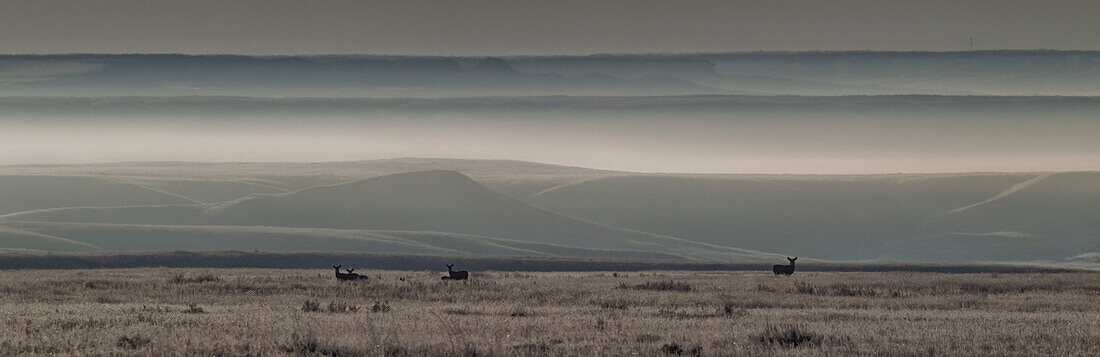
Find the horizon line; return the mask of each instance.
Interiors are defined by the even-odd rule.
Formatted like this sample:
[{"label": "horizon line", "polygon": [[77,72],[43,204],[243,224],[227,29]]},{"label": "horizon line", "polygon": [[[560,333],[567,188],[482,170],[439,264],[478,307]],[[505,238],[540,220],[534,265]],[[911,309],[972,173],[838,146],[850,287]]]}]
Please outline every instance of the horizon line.
[{"label": "horizon line", "polygon": [[346,52],[314,53],[258,54],[215,52],[202,53],[198,52],[189,53],[183,52],[46,52],[0,53],[0,57],[33,56],[172,56],[214,57],[221,56],[244,57],[376,57],[380,58],[393,57],[452,58],[537,58],[578,57],[659,56],[709,56],[732,55],[766,55],[789,54],[848,54],[853,53],[876,54],[981,54],[1004,53],[1100,53],[1100,49],[1055,49],[1045,48],[1019,49],[1004,48],[1000,49],[968,50],[806,50],[762,50],[726,51],[668,52],[600,52],[565,54],[503,54],[469,55],[359,53]]},{"label": "horizon line", "polygon": [[[1070,173],[1087,173],[1100,172],[1100,168],[1085,170],[1070,170],[1052,171],[1048,170],[998,171],[960,171],[858,172],[836,173],[794,172],[681,172],[667,171],[637,171],[601,168],[546,162],[512,159],[504,159],[486,158],[480,159],[449,157],[427,157],[406,156],[386,158],[350,160],[312,161],[287,161],[283,160],[261,161],[204,161],[182,160],[126,161],[109,161],[78,163],[47,162],[14,164],[0,163],[0,168],[78,166],[118,165],[165,164],[208,165],[231,164],[326,164],[359,163],[388,161],[437,160],[461,161],[505,162],[522,163],[616,173],[640,175],[703,175],[714,176],[727,175],[758,176],[763,175],[774,176],[778,175],[789,176],[877,176],[900,175],[985,175],[1008,174],[1047,174]],[[412,170],[407,172],[415,172],[428,170]]]}]

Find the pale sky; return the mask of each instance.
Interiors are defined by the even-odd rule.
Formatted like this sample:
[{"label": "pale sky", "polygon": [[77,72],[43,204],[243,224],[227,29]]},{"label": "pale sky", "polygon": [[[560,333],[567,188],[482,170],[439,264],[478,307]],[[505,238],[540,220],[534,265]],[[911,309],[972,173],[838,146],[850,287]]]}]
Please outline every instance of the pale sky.
[{"label": "pale sky", "polygon": [[555,0],[551,1],[473,0],[261,1],[243,0],[0,0],[0,53],[177,53],[486,55],[757,51],[762,50],[967,50],[973,37],[973,49],[1037,49],[1100,50],[1100,1],[1086,0],[1023,1],[1019,0],[759,0],[652,1],[648,0]]}]

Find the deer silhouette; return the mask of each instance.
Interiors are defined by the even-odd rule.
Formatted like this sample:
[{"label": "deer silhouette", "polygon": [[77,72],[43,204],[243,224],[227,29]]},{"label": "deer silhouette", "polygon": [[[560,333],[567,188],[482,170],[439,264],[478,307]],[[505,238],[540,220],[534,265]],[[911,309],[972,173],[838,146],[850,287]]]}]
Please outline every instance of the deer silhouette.
[{"label": "deer silhouette", "polygon": [[351,275],[355,278],[353,279],[362,280],[368,280],[369,276],[365,275],[361,275],[356,273],[354,273],[355,268],[348,268],[344,270],[348,271],[347,272],[347,274]]},{"label": "deer silhouette", "polygon": [[337,279],[342,281],[345,280],[356,280],[360,279],[360,275],[356,274],[350,272],[354,269],[349,269],[349,273],[343,273],[339,272],[341,265],[334,265],[333,267],[335,271],[335,275]]},{"label": "deer silhouette", "polygon": [[795,269],[795,260],[797,260],[797,257],[793,258],[787,257],[790,264],[788,265],[773,265],[773,274],[778,275],[782,274],[785,275],[792,275]]},{"label": "deer silhouette", "polygon": [[450,280],[468,280],[469,272],[464,270],[458,271],[453,270],[453,264],[449,264],[445,266],[447,266]]}]

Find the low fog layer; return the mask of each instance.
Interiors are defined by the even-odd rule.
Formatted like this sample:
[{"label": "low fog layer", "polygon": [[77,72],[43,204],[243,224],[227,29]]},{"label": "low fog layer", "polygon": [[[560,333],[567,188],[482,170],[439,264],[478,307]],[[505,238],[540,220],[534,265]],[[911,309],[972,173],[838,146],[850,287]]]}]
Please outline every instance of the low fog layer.
[{"label": "low fog layer", "polygon": [[1100,108],[1100,100],[1090,97],[858,96],[848,97],[681,96],[677,97],[557,97],[426,99],[276,99],[205,97],[167,98],[0,98],[0,142],[0,163],[11,164],[140,161],[278,161],[311,162],[409,157],[435,157],[524,160],[597,168],[650,172],[776,173],[854,173],[1095,170],[1100,159],[1100,122],[1093,119]]}]

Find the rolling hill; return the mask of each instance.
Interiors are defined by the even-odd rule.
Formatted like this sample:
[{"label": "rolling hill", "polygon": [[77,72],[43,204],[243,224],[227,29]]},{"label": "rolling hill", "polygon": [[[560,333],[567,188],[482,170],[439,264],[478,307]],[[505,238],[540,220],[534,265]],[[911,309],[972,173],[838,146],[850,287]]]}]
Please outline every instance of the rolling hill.
[{"label": "rolling hill", "polygon": [[173,250],[202,251],[206,250],[275,251],[291,252],[314,251],[367,252],[393,254],[423,254],[568,257],[665,259],[682,258],[675,255],[652,252],[615,249],[609,250],[589,249],[451,233],[420,231],[390,231],[242,226],[196,226],[142,225],[57,222],[5,222],[7,227],[0,226],[0,249],[51,251],[95,251],[100,252],[123,251],[160,251]]},{"label": "rolling hill", "polygon": [[13,175],[0,175],[0,215],[21,211],[68,207],[105,207],[139,205],[178,204],[195,203],[185,197],[132,183],[128,183],[101,177],[79,176]]},{"label": "rolling hill", "polygon": [[8,199],[5,214],[0,215],[0,249],[63,251],[112,250],[221,249],[292,251],[306,249],[402,253],[661,258],[752,261],[777,257],[763,252],[830,260],[878,260],[956,262],[1072,262],[1100,249],[1100,172],[853,175],[722,175],[642,174],[498,160],[396,159],[329,163],[145,163],[0,167]]},{"label": "rolling hill", "polygon": [[526,200],[534,205],[579,218],[644,231],[719,244],[729,244],[750,249],[808,255],[829,259],[856,260],[886,258],[908,260],[970,261],[995,261],[1041,259],[1062,259],[1100,247],[1100,216],[1100,172],[1046,174],[1003,174],[812,176],[706,177],[636,176],[602,178],[550,188]]},{"label": "rolling hill", "polygon": [[[478,160],[422,158],[389,159],[312,163],[247,163],[163,162],[142,162],[56,165],[16,165],[0,166],[0,176],[25,176],[92,177],[118,182],[131,182],[206,203],[211,203],[240,198],[253,193],[270,193],[294,191],[316,186],[339,184],[371,177],[416,171],[445,170],[457,171],[494,190],[515,197],[528,196],[551,187],[598,177],[629,174],[622,172],[509,160]],[[78,187],[51,187],[47,189],[88,191]],[[32,209],[79,205],[41,205]],[[45,199],[49,196],[35,196]]]},{"label": "rolling hill", "polygon": [[[31,211],[3,216],[7,221],[28,221],[151,226],[228,226],[281,227],[359,230],[430,231],[503,238],[536,244],[547,244],[583,250],[616,250],[641,251],[662,255],[701,259],[760,259],[770,256],[766,254],[623,229],[571,218],[531,206],[487,188],[457,172],[438,170],[387,175],[336,185],[319,186],[285,194],[257,195],[213,205],[173,205],[96,208],[68,208]],[[65,236],[73,237],[70,230]]]}]

